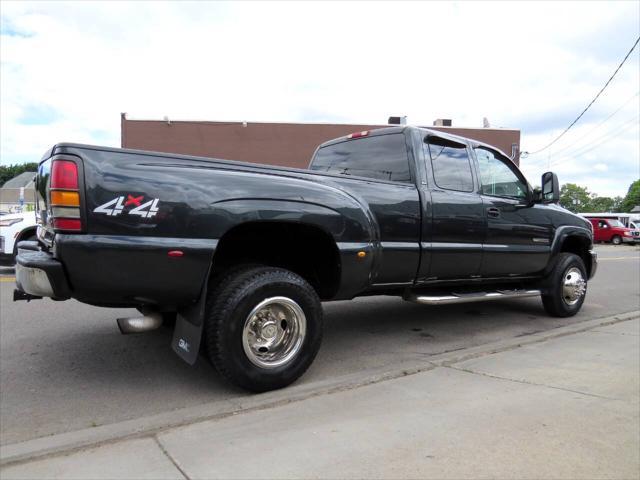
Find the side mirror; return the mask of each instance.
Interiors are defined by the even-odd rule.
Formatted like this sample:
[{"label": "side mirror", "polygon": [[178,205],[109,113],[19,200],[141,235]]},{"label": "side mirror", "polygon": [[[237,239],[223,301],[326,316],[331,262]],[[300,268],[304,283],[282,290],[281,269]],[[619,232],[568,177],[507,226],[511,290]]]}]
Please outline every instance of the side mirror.
[{"label": "side mirror", "polygon": [[560,191],[558,178],[556,174],[552,172],[547,172],[542,175],[542,180],[541,182],[542,186],[541,201],[544,203],[558,203],[560,196]]}]

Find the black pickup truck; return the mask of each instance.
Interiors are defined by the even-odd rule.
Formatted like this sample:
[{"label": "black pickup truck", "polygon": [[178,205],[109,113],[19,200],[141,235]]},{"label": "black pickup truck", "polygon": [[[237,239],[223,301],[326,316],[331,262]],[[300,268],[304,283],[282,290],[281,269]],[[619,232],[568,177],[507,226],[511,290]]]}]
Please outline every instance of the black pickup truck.
[{"label": "black pickup truck", "polygon": [[324,143],[317,149],[307,170],[273,167],[223,160],[61,143],[46,153],[40,163],[37,178],[39,225],[37,242],[20,242],[16,273],[15,300],[49,297],[58,300],[73,298],[96,306],[137,307],[142,317],[118,320],[122,333],[147,330],[174,320],[173,350],[191,364],[203,349],[222,375],[246,389],[263,391],[287,386],[305,372],[319,350],[322,334],[322,301],[343,300],[365,295],[396,295],[415,302],[431,305],[539,295],[548,314],[562,317],[577,314],[584,300],[588,281],[597,268],[591,223],[558,207],[558,179],[554,173],[543,174],[541,188],[533,190],[513,162],[494,147],[460,137],[416,127],[403,126],[360,132]]}]

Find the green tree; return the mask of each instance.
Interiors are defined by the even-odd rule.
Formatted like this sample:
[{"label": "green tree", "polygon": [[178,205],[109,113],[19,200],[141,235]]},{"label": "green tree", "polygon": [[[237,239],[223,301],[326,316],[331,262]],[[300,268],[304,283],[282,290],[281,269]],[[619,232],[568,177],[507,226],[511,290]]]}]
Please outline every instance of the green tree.
[{"label": "green tree", "polygon": [[623,212],[629,212],[636,206],[640,205],[640,178],[631,184],[626,195],[622,201],[619,209]]},{"label": "green tree", "polygon": [[616,203],[614,198],[608,197],[600,197],[595,194],[592,194],[589,206],[592,212],[613,212]]},{"label": "green tree", "polygon": [[562,185],[560,192],[560,205],[565,208],[575,213],[589,212],[591,207],[591,195],[586,187],[582,187],[576,184],[570,183]]},{"label": "green tree", "polygon": [[614,212],[621,212],[621,207],[623,199],[624,198],[620,196],[616,196],[613,200],[614,200],[614,204],[611,211]]},{"label": "green tree", "polygon": [[5,182],[24,172],[37,172],[38,163],[33,163],[15,164],[6,166],[4,165],[0,165],[0,186],[4,185]]}]

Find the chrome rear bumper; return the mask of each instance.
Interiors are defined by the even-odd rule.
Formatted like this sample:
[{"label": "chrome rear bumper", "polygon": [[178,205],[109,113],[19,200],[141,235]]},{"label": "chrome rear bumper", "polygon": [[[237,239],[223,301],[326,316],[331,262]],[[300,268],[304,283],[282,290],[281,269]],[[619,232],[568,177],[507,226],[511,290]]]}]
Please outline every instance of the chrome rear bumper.
[{"label": "chrome rear bumper", "polygon": [[65,299],[70,298],[70,290],[63,267],[61,262],[54,258],[52,254],[41,250],[36,242],[20,242],[18,246],[18,254],[16,258],[16,289],[19,291],[35,297],[49,297],[57,299]]}]

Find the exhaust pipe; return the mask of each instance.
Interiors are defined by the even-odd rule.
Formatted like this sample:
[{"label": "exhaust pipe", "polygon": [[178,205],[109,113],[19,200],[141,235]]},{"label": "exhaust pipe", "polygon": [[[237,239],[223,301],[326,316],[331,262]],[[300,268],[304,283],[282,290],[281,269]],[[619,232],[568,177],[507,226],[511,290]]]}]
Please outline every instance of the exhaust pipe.
[{"label": "exhaust pipe", "polygon": [[117,323],[121,333],[124,335],[128,334],[141,333],[157,329],[162,325],[163,321],[162,314],[158,312],[154,312],[152,313],[148,313],[142,317],[126,318],[118,318]]}]

